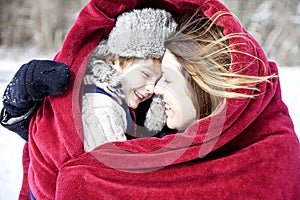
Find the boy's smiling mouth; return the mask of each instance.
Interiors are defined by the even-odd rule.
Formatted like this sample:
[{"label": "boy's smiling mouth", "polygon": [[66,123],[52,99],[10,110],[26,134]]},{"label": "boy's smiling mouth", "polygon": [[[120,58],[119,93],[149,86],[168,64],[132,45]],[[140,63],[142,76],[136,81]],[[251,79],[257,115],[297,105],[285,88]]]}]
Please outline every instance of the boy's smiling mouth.
[{"label": "boy's smiling mouth", "polygon": [[146,97],[136,90],[134,90],[134,93],[139,101],[143,101]]}]

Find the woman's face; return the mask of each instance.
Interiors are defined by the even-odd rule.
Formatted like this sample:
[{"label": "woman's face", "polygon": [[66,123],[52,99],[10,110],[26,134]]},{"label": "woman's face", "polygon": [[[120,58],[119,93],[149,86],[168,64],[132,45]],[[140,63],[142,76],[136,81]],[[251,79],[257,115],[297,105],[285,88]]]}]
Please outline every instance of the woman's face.
[{"label": "woman's face", "polygon": [[171,52],[167,50],[163,58],[162,62],[162,66],[161,66],[163,74],[161,78],[155,87],[154,91],[157,95],[161,95],[165,103],[165,110],[167,117],[167,126],[172,129],[183,130],[185,129],[192,123],[196,120],[196,111],[194,106],[190,97],[190,92],[187,87],[185,78],[179,70],[181,66],[176,57]]},{"label": "woman's face", "polygon": [[162,76],[161,66],[159,62],[152,59],[140,59],[132,64],[131,66],[127,66],[125,69],[122,69],[123,76],[122,85],[122,90],[125,96],[125,101],[128,106],[134,109],[138,106],[139,103],[144,101],[152,96],[154,91],[154,86],[158,80]]}]

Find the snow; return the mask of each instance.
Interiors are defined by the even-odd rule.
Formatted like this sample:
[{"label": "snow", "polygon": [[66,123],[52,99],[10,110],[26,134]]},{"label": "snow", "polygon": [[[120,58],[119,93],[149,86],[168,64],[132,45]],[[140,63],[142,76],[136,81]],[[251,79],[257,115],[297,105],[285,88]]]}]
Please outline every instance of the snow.
[{"label": "snow", "polygon": [[[22,150],[24,145],[24,141],[16,134],[7,130],[4,127],[0,126],[0,150],[1,154],[0,161],[0,199],[18,199],[19,189],[20,191],[22,180]],[[24,61],[4,60],[0,60],[0,92],[1,98],[9,80],[11,79],[18,68]],[[0,107],[2,110],[2,104],[1,102]]]},{"label": "snow", "polygon": [[[20,137],[13,133],[0,126],[0,149],[1,153],[0,162],[0,199],[17,199],[21,187],[22,179],[22,152],[24,141]],[[297,88],[300,83],[300,79],[297,77],[300,76],[300,66],[298,67],[279,67],[279,76],[280,76],[283,100],[287,105],[289,109],[290,114],[294,122],[296,132],[300,139],[300,93]],[[20,66],[24,63],[28,62],[30,59],[24,58],[16,60],[8,58],[0,60],[0,95],[2,96],[5,88],[9,81]],[[0,108],[0,110],[2,106],[2,102]]]},{"label": "snow", "polygon": [[290,115],[294,123],[296,133],[297,133],[299,139],[300,137],[300,93],[299,89],[300,79],[299,80],[300,72],[300,66],[296,67],[279,67],[279,75],[281,86],[282,97],[283,101],[288,107]]}]

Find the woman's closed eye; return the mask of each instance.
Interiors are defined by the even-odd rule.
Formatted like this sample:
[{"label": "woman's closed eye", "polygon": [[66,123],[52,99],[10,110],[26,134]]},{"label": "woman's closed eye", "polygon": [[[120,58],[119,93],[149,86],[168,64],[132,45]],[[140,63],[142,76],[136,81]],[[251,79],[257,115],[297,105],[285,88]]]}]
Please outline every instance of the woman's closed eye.
[{"label": "woman's closed eye", "polygon": [[167,84],[171,83],[170,79],[166,78],[166,77],[164,74],[161,78],[161,82],[165,84]]},{"label": "woman's closed eye", "polygon": [[164,83],[168,84],[171,83],[168,79],[164,79]]}]

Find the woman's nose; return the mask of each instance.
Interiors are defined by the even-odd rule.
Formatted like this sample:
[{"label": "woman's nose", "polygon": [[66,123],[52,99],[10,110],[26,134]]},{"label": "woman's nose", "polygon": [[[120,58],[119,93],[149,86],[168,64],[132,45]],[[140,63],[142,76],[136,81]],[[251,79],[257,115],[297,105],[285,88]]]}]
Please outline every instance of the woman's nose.
[{"label": "woman's nose", "polygon": [[154,93],[157,95],[158,95],[162,96],[163,94],[163,87],[162,87],[160,83],[159,85],[159,82],[155,85],[154,89]]}]

